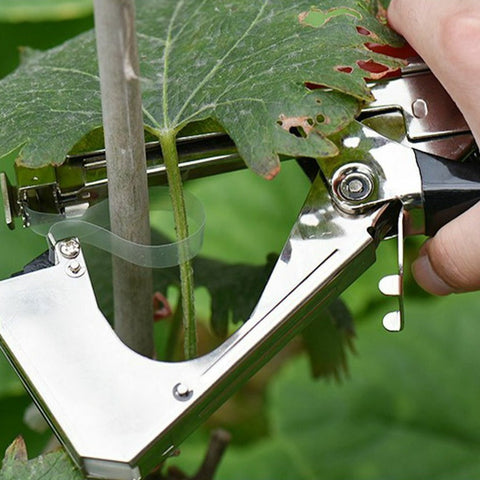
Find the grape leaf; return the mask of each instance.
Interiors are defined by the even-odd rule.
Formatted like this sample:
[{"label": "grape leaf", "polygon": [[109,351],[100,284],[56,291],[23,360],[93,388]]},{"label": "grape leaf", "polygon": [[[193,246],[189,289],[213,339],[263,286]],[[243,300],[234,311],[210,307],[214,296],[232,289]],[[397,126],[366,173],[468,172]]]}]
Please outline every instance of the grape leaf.
[{"label": "grape leaf", "polygon": [[85,478],[73,464],[64,451],[58,451],[37,457],[28,461],[26,447],[22,438],[19,436],[7,450],[2,465],[0,472],[0,480],[81,480]]},{"label": "grape leaf", "polygon": [[[336,155],[339,148],[327,138],[347,126],[358,112],[361,105],[372,98],[363,77],[379,77],[400,66],[397,61],[369,50],[366,45],[373,43],[382,44],[396,42],[397,38],[377,16],[379,9],[376,0],[322,0],[313,8],[308,0],[263,0],[259,2],[236,0],[221,2],[190,0],[137,0],[137,23],[146,129],[159,137],[176,132],[191,122],[211,118],[220,123],[234,141],[247,164],[268,179],[279,171],[278,155],[319,157]],[[101,110],[94,33],[88,32],[52,50],[33,55],[14,73],[0,82],[0,156],[22,145],[20,162],[29,168],[62,163],[67,152],[84,136],[101,124]]]},{"label": "grape leaf", "polygon": [[302,332],[303,343],[309,358],[311,373],[314,378],[327,378],[332,377],[339,381],[344,373],[348,374],[347,351],[353,350],[353,340],[355,333],[353,318],[345,303],[338,298],[325,308],[314,314],[309,323]]},{"label": "grape leaf", "polygon": [[0,0],[0,21],[7,22],[25,22],[55,20],[63,20],[81,17],[90,14],[93,8],[92,0]]}]

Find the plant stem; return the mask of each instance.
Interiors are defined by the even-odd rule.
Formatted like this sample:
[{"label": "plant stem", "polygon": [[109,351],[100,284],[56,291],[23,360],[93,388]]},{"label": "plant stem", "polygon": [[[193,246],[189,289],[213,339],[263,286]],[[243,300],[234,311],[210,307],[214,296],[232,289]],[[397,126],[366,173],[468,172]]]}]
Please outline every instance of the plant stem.
[{"label": "plant stem", "polygon": [[[176,144],[176,132],[173,130],[163,130],[159,136],[163,158],[166,168],[174,217],[177,238],[178,242],[188,237],[188,227],[182,180],[178,164],[178,154]],[[188,245],[182,244],[179,249],[182,313],[184,332],[184,347],[185,359],[195,358],[197,350],[197,341],[195,320],[194,297],[194,289],[193,270],[190,260],[183,260],[188,257]]]},{"label": "plant stem", "polygon": [[[150,244],[149,206],[143,124],[143,119],[135,25],[135,0],[95,0],[94,5],[98,59],[99,63],[107,168],[111,228],[113,232],[126,239],[137,243]],[[113,277],[115,330],[124,343],[134,350],[146,356],[152,356],[154,352],[153,332],[152,274],[150,269],[142,268],[115,257],[113,259]]]}]

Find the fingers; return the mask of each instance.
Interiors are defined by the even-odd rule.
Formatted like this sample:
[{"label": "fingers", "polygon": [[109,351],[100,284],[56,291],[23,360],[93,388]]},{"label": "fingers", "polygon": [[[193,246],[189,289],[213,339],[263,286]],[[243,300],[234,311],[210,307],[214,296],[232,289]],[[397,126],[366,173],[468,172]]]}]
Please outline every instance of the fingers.
[{"label": "fingers", "polygon": [[448,91],[463,113],[476,138],[480,140],[480,110],[478,78],[480,77],[480,2],[476,0],[392,0],[388,12],[388,16],[391,26],[404,36],[426,62]]},{"label": "fingers", "polygon": [[480,203],[479,203],[440,230],[432,239],[428,240],[421,250],[419,258],[414,262],[412,268],[416,281],[428,292],[439,295],[445,295],[450,293],[480,290]]},{"label": "fingers", "polygon": [[[389,22],[398,32],[402,34],[423,58],[448,91],[463,113],[478,142],[480,138],[480,85],[477,81],[480,77],[480,2],[475,0],[392,0],[388,13]],[[426,290],[433,294],[444,295],[454,292],[472,291],[480,289],[480,203],[441,229],[436,235],[425,244],[413,266],[413,273],[418,283]]]}]

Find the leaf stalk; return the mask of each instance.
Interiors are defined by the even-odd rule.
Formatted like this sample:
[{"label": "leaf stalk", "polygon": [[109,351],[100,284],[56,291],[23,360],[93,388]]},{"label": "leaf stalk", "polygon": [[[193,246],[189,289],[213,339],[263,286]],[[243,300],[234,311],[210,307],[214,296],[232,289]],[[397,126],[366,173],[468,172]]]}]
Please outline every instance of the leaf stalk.
[{"label": "leaf stalk", "polygon": [[[159,139],[162,150],[163,159],[166,168],[175,225],[177,241],[185,240],[189,234],[188,224],[183,189],[183,185],[180,170],[178,165],[179,161],[176,143],[176,134],[175,130],[163,130],[159,135]],[[187,242],[182,242],[179,246],[180,270],[180,284],[182,308],[182,319],[184,330],[184,353],[187,360],[195,357],[197,353],[197,337],[195,320],[194,289],[193,268],[190,260],[184,260],[189,258],[188,251],[189,246]]]}]

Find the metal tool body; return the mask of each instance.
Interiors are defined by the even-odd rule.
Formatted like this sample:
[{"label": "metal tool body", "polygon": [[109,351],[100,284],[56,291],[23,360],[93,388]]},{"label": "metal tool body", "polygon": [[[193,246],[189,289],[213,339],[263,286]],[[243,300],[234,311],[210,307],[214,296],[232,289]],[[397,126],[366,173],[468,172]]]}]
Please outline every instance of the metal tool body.
[{"label": "metal tool body", "polygon": [[[475,171],[471,164],[476,158],[461,164],[430,155],[437,145],[462,144],[458,158],[468,155],[473,149],[473,138],[460,120],[441,128],[428,118],[435,109],[429,100],[415,98],[409,111],[405,95],[399,102],[384,93],[391,83],[420,75],[431,75],[426,70],[411,72],[382,86],[384,99],[365,110],[361,123],[355,123],[335,140],[344,147],[337,158],[319,162],[320,170],[257,306],[248,321],[217,349],[200,358],[180,363],[159,362],[139,356],[121,343],[98,308],[79,244],[73,238],[68,247],[61,238],[52,248],[52,266],[0,282],[0,342],[3,350],[70,454],[91,478],[126,480],[138,479],[163,458],[168,457],[180,442],[301,329],[315,311],[337,296],[374,262],[377,244],[387,236],[426,230],[431,232],[480,197],[479,191],[480,179],[457,171]],[[20,206],[10,209],[10,215],[22,213],[23,205],[43,201],[39,191],[45,187],[54,200],[45,200],[47,208],[63,209],[88,202],[105,185],[105,179],[84,183],[68,197],[53,177],[48,187],[27,185],[14,189],[5,186],[3,195]],[[394,123],[402,119],[403,135],[393,140],[378,131],[379,118],[391,118]],[[456,193],[451,192],[448,205],[436,205],[446,168],[457,186]],[[386,294],[401,295],[401,275],[400,271],[385,288]],[[221,170],[231,161],[238,166],[235,150],[220,160]],[[401,328],[401,313],[396,312],[388,324],[394,331]],[[201,156],[195,160],[215,166],[217,162]],[[216,149],[207,142],[225,137],[214,135],[206,138],[208,149]],[[431,208],[426,208],[426,201],[433,201]],[[386,120],[382,126],[388,131],[389,125]]]}]

